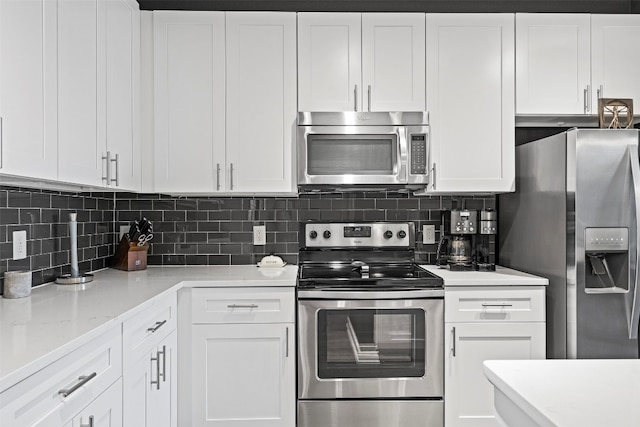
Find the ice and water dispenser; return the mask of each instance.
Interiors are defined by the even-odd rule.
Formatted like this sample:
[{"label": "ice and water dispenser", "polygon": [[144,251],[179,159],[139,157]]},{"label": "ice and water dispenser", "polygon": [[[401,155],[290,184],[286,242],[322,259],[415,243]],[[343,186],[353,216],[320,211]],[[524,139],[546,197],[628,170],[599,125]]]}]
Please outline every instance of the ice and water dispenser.
[{"label": "ice and water dispenser", "polygon": [[626,293],[629,289],[629,230],[625,226],[615,228],[585,228],[585,263],[587,271],[585,283],[585,293]]}]

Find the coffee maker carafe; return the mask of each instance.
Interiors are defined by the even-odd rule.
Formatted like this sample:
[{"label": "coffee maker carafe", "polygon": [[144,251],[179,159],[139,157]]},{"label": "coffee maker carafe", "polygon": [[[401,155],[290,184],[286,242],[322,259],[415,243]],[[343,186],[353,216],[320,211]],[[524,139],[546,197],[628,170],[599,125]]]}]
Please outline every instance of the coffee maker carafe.
[{"label": "coffee maker carafe", "polygon": [[[496,213],[492,210],[485,210],[481,211],[464,209],[455,209],[442,212],[441,239],[438,246],[436,260],[436,265],[442,268],[447,268],[453,271],[495,271],[495,255],[490,251],[491,236],[496,234]],[[481,221],[478,221],[479,212]]]}]

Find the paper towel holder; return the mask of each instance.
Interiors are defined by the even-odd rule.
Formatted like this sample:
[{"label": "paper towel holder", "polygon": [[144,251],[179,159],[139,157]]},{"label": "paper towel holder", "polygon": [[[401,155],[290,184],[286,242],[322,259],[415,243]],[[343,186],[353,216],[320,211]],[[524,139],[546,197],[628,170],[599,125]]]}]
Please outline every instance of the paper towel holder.
[{"label": "paper towel holder", "polygon": [[55,280],[56,283],[65,285],[72,284],[83,284],[93,281],[93,274],[87,274],[89,273],[81,274],[79,273],[77,253],[77,213],[69,213],[70,222],[69,220],[70,240],[71,246],[70,250],[71,260],[71,273],[62,275]]}]

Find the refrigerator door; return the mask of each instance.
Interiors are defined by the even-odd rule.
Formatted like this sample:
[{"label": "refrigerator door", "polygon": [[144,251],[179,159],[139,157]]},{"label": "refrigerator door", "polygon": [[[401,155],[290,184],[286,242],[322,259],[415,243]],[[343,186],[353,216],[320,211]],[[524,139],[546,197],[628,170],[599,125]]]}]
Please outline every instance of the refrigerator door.
[{"label": "refrigerator door", "polygon": [[628,147],[628,155],[632,176],[635,212],[636,236],[635,234],[636,246],[636,256],[630,272],[632,280],[627,301],[628,329],[630,339],[638,339],[638,329],[640,321],[640,313],[639,304],[640,293],[638,290],[640,268],[640,251],[637,250],[640,245],[640,227],[638,223],[640,219],[640,158],[637,144]]}]

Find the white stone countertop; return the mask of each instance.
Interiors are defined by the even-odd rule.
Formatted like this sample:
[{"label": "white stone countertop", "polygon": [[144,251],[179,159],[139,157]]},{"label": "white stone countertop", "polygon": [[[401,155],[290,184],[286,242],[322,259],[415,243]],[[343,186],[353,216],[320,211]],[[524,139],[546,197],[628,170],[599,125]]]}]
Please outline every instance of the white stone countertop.
[{"label": "white stone countertop", "polygon": [[260,268],[254,265],[246,266],[192,266],[160,267],[150,266],[147,270],[134,272],[107,269],[96,272],[94,281],[86,285],[58,285],[53,283],[34,288],[30,297],[15,299],[0,298],[0,392],[44,367],[142,309],[154,298],[184,287],[294,287],[296,283],[297,266],[293,265],[280,268]]},{"label": "white stone countertop", "polygon": [[491,272],[469,271],[451,271],[447,269],[441,269],[434,265],[422,265],[420,266],[444,279],[444,287],[455,286],[544,286],[548,285],[548,279],[508,268],[499,266],[496,266],[496,271]]},{"label": "white stone countertop", "polygon": [[598,360],[594,359],[566,360],[555,360],[484,361],[484,373],[496,389],[496,406],[498,415],[511,427],[531,426],[578,427],[635,427],[640,425],[640,360]]}]

